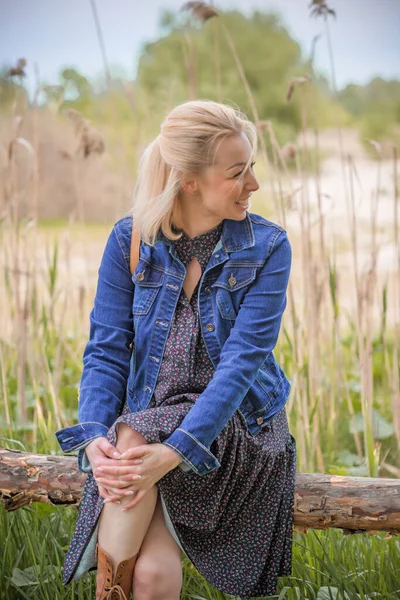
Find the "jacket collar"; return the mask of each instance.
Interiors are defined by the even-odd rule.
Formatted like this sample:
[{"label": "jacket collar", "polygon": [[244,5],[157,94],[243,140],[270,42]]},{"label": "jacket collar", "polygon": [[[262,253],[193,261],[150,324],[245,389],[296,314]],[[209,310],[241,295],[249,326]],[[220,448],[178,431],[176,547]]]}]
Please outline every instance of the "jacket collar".
[{"label": "jacket collar", "polygon": [[[245,219],[239,221],[228,219],[224,219],[220,240],[217,245],[216,249],[222,248],[228,253],[252,247],[255,245],[255,241],[253,228],[249,213],[246,212]],[[160,241],[170,246],[172,245],[172,240],[170,240],[164,235],[160,229],[157,235],[156,241]]]}]

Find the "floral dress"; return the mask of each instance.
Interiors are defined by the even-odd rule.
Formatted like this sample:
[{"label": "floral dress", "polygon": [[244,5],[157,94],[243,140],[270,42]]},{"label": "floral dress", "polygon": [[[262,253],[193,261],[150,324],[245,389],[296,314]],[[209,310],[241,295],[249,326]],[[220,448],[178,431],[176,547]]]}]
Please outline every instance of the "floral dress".
[{"label": "floral dress", "polygon": [[[276,592],[278,577],[291,574],[293,517],[296,467],[296,441],[289,431],[285,406],[255,436],[251,435],[241,414],[237,410],[209,448],[222,465],[208,474],[200,476],[192,471],[186,472],[178,467],[170,471],[156,483],[160,494],[167,527],[180,547],[203,577],[221,591],[246,598],[271,595]],[[162,443],[181,423],[193,404],[212,378],[214,370],[201,334],[197,302],[199,281],[189,301],[182,288],[167,341],[156,387],[149,406],[143,411],[132,413],[126,403],[121,414],[107,433],[110,443],[116,444],[116,423],[125,423],[142,434],[148,443]],[[64,583],[81,576],[86,571],[96,566],[94,550],[97,536],[97,523],[103,500],[98,494],[96,482],[90,473],[86,481],[77,523],[64,566]],[[222,233],[222,223],[193,239],[185,234],[173,244],[179,259],[187,266],[195,255],[203,272]]]}]

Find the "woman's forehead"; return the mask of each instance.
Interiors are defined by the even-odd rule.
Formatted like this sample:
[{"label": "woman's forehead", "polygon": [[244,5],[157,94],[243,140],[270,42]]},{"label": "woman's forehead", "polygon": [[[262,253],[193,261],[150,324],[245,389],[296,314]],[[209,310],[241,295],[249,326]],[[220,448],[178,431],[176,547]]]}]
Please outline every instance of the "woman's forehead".
[{"label": "woman's forehead", "polygon": [[251,146],[245,134],[238,134],[240,135],[230,136],[221,143],[215,155],[215,165],[225,170],[231,169],[238,166],[244,166],[251,156],[252,152]]}]

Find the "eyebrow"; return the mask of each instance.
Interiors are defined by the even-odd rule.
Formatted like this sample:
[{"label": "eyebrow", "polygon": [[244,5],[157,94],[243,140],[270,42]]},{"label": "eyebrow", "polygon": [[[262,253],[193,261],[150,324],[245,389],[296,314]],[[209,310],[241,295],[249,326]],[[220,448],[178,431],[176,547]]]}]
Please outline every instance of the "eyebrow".
[{"label": "eyebrow", "polygon": [[227,170],[229,170],[237,166],[243,166],[247,164],[244,162],[238,162],[236,163],[235,163],[226,169]]}]

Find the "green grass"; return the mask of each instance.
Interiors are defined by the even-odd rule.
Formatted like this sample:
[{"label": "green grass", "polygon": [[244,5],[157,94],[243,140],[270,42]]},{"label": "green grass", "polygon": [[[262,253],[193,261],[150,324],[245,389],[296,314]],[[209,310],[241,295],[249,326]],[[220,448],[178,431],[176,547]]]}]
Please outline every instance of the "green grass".
[{"label": "green grass", "polygon": [[[357,452],[356,435],[362,440],[365,428],[362,416],[361,378],[355,325],[351,320],[348,327],[341,330],[339,338],[325,338],[321,344],[318,383],[313,395],[308,393],[311,377],[309,356],[304,342],[302,361],[294,356],[295,338],[292,332],[285,331],[274,352],[288,377],[293,381],[302,379],[302,387],[296,386],[287,406],[290,429],[306,451],[298,453],[298,472],[321,472],[320,457],[324,472],[343,475],[370,475],[364,454]],[[29,323],[29,353],[38,361],[27,365],[24,391],[28,417],[26,425],[19,419],[17,398],[18,384],[18,347],[0,340],[4,383],[0,393],[0,446],[42,453],[61,453],[54,435],[56,428],[54,405],[48,382],[52,380],[64,425],[77,422],[77,388],[81,373],[81,356],[88,336],[83,327],[70,330],[60,321],[49,304],[44,303],[40,311],[32,295],[32,310]],[[326,600],[327,599],[400,598],[400,537],[385,540],[385,534],[344,536],[342,531],[333,529],[326,532],[310,530],[305,536],[295,532],[293,536],[293,576],[280,578],[276,598]],[[75,509],[35,504],[10,513],[0,509],[0,599],[93,598],[95,573],[89,573],[77,583],[62,587],[61,568],[72,533],[77,513]],[[398,465],[399,453],[392,423],[391,385],[387,373],[395,355],[393,331],[376,332],[372,339],[371,369],[374,387],[372,403],[375,422],[375,439],[380,445],[376,468],[380,468],[379,476],[393,476],[379,466],[380,456],[394,466]],[[218,591],[202,577],[187,559],[183,556],[184,580],[182,598],[207,600],[231,597]],[[63,285],[56,257],[48,271],[49,289],[53,292]],[[64,224],[54,224],[38,228],[42,235],[62,233]],[[103,225],[87,228],[92,234],[90,241],[98,242],[106,230]],[[6,427],[3,389],[6,393],[12,427]],[[301,388],[307,392],[308,410],[303,414]],[[330,291],[335,302],[337,292],[333,278]],[[77,307],[72,303],[67,309],[75,319]],[[317,423],[318,441],[306,431],[313,431]],[[83,232],[79,225],[74,225],[72,233]],[[340,366],[341,380],[333,376]],[[46,349],[40,360],[39,347]],[[341,362],[331,362],[340,354]],[[87,311],[81,318],[87,324]],[[318,443],[320,453],[315,452]]]},{"label": "green grass", "polygon": [[[372,536],[361,534],[344,536],[341,530],[332,529],[327,531],[309,530],[306,535],[293,533],[293,565],[292,576],[280,578],[275,598],[322,600],[337,599],[358,600],[366,598],[398,599],[400,595],[400,537],[385,540],[385,533]],[[70,507],[54,507],[37,503],[9,514],[0,506],[1,551],[0,556],[0,598],[6,600],[28,599],[33,600],[92,599],[94,594],[95,572],[88,573],[79,581],[63,587],[61,579],[61,569],[78,511]],[[221,593],[204,579],[183,554],[182,559],[184,577],[181,600],[199,599],[209,600],[228,599],[234,596]]]}]

